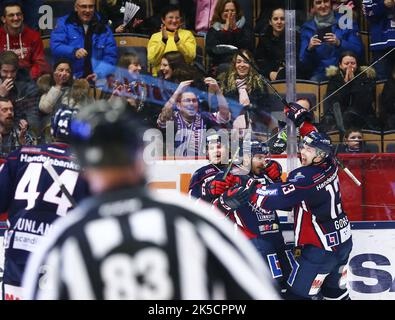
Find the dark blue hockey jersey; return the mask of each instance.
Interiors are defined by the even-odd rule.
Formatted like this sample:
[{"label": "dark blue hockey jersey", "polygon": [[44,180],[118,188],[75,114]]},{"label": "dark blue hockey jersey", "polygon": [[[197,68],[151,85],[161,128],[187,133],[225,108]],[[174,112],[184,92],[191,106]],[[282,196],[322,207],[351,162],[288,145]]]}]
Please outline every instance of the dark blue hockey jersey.
[{"label": "dark blue hockey jersey", "polygon": [[6,259],[10,259],[19,264],[24,265],[30,252],[34,251],[39,241],[48,233],[55,219],[66,214],[72,205],[43,166],[44,161],[49,160],[66,188],[77,202],[89,195],[89,189],[86,181],[81,178],[79,165],[75,161],[68,145],[57,143],[47,145],[23,147],[11,153],[0,171],[0,212],[8,212],[9,228],[5,237]]},{"label": "dark blue hockey jersey", "polygon": [[[258,205],[257,206],[258,194],[253,194],[248,203],[240,207],[236,210],[228,211],[223,211],[227,216],[239,226],[248,238],[255,238],[267,235],[269,234],[280,233],[280,222],[276,211],[264,208]],[[236,185],[244,185],[256,179],[259,183],[256,188],[261,188],[274,182],[267,176],[263,173],[260,177],[250,174],[252,175],[237,176],[233,176],[235,181],[240,180],[240,182]],[[213,203],[217,206],[218,200]],[[226,210],[221,206],[220,206],[221,210]],[[232,179],[231,174],[228,179]]]},{"label": "dark blue hockey jersey", "polygon": [[206,165],[194,172],[190,182],[189,189],[189,195],[195,198],[204,200],[210,202],[214,200],[211,196],[206,194],[205,188],[207,183],[212,180],[217,173],[224,169],[224,165],[216,165],[209,163],[211,164]]},{"label": "dark blue hockey jersey", "polygon": [[260,188],[256,192],[258,196],[257,203],[260,206],[267,209],[288,209],[293,208],[294,214],[295,246],[300,246],[308,244],[313,245],[328,251],[334,251],[337,247],[351,238],[351,234],[350,225],[346,214],[342,208],[338,174],[338,167],[333,159],[327,158],[322,164],[306,166],[295,169],[289,175],[286,183],[276,183],[269,186]]}]

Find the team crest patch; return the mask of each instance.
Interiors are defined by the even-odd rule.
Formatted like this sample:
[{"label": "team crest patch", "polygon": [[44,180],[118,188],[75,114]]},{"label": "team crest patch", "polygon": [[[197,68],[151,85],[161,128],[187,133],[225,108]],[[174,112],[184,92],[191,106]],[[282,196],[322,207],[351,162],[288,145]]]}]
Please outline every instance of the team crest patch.
[{"label": "team crest patch", "polygon": [[337,232],[333,232],[325,235],[327,243],[328,246],[331,247],[339,244],[339,238]]},{"label": "team crest patch", "polygon": [[273,278],[277,278],[283,276],[279,260],[277,256],[277,254],[268,254],[267,257],[272,275]]},{"label": "team crest patch", "polygon": [[288,181],[295,182],[296,182],[300,179],[304,179],[305,177],[301,172],[297,172],[297,174],[291,179]]}]

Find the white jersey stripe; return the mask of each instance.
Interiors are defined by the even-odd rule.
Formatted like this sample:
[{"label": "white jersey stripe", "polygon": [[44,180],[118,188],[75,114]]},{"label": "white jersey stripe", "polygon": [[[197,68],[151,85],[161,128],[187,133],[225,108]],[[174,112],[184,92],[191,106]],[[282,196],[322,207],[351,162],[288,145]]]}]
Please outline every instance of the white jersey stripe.
[{"label": "white jersey stripe", "polygon": [[[70,238],[66,240],[62,249],[62,259],[65,265],[60,269],[62,270],[61,274],[66,285],[69,290],[69,300],[90,300],[97,299],[91,287],[89,278],[88,271],[85,264],[77,241],[75,238]],[[78,270],[78,273],[73,271]]]},{"label": "white jersey stripe", "polygon": [[[139,241],[146,241],[154,243],[158,245],[164,245],[167,241],[167,237],[166,226],[164,216],[164,212],[161,210],[156,208],[154,209],[148,209],[137,212],[130,216],[129,221],[130,226],[134,238]],[[146,227],[149,226],[149,228]]]},{"label": "white jersey stripe", "polygon": [[312,223],[315,230],[319,238],[321,243],[324,247],[325,250],[329,251],[333,251],[331,247],[328,246],[325,235],[324,234],[318,224],[316,220],[316,216],[312,215]]},{"label": "white jersey stripe", "polygon": [[121,229],[117,220],[113,218],[107,218],[100,220],[95,220],[87,223],[84,229],[85,233],[93,255],[96,259],[100,259],[103,257],[111,250],[122,242],[122,236]]},{"label": "white jersey stripe", "polygon": [[[59,291],[55,290],[54,289],[60,281],[59,276],[60,278],[60,273],[56,271],[61,269],[60,264],[59,266],[60,260],[60,252],[58,249],[54,249],[48,256],[46,261],[47,263],[44,268],[45,276],[45,282],[41,281],[38,285],[39,290],[37,294],[37,300],[57,300]],[[24,299],[31,299],[31,296],[25,297],[24,295]],[[55,270],[55,272],[51,272],[51,270]]]},{"label": "white jersey stripe", "polygon": [[302,223],[303,221],[303,217],[304,211],[302,206],[300,206],[299,208],[298,217],[297,215],[297,220],[295,228],[295,246],[298,246],[299,244],[299,237],[301,230]]},{"label": "white jersey stripe", "polygon": [[207,291],[207,278],[206,269],[207,251],[199,238],[193,225],[184,218],[178,218],[175,222],[175,232],[177,252],[179,266],[181,299],[189,300],[193,299],[198,300],[209,299],[209,294]]}]

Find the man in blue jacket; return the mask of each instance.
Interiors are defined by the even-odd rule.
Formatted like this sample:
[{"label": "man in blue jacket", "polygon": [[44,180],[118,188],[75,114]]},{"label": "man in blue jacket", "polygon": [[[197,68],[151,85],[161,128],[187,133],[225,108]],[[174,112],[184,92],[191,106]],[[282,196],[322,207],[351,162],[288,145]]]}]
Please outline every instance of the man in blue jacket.
[{"label": "man in blue jacket", "polygon": [[[363,12],[369,22],[370,40],[370,50],[372,51],[373,59],[375,62],[395,46],[395,0],[363,0]],[[374,67],[377,73],[377,79],[387,79],[391,77],[392,68],[395,64],[395,54],[392,53],[377,63]]]},{"label": "man in blue jacket", "polygon": [[358,57],[362,58],[363,52],[363,45],[358,33],[359,29],[356,23],[353,23],[351,29],[341,18],[342,16],[334,13],[331,4],[331,0],[313,0],[314,18],[303,24],[301,31],[301,44],[299,60],[313,71],[310,80],[315,81],[322,81],[326,80],[325,70],[329,65],[337,65],[341,53],[345,51],[353,51]]},{"label": "man in blue jacket", "polygon": [[87,78],[88,81],[93,81],[104,78],[112,72],[117,60],[117,50],[116,43],[110,28],[100,21],[99,17],[95,12],[95,0],[75,0],[75,12],[58,19],[56,28],[51,33],[50,45],[55,61],[61,57],[70,59],[73,64],[74,76],[77,78]]}]

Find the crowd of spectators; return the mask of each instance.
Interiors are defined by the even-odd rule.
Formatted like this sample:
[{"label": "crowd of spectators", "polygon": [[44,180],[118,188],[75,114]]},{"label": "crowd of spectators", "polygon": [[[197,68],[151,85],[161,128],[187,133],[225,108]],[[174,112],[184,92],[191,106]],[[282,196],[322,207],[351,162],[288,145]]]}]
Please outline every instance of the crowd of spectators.
[{"label": "crowd of spectators", "polygon": [[[94,99],[124,99],[130,110],[149,128],[166,129],[166,121],[173,121],[176,147],[187,142],[182,155],[198,152],[198,142],[204,138],[197,132],[201,129],[219,128],[244,130],[248,129],[271,136],[281,128],[281,121],[272,114],[273,94],[265,81],[285,80],[285,10],[283,1],[268,1],[254,22],[251,1],[231,0],[193,1],[152,1],[153,15],[149,16],[148,1],[129,0],[140,8],[129,22],[124,22],[125,0],[76,0],[71,11],[58,19],[50,35],[51,62],[46,58],[38,27],[38,17],[30,12],[25,1],[4,0],[1,7],[0,46],[0,96],[2,107],[0,130],[2,156],[19,145],[47,142],[50,118],[62,104],[79,109]],[[327,84],[327,94],[318,126],[326,131],[339,130],[344,134],[348,129],[395,130],[394,110],[395,60],[391,51],[395,42],[395,0],[364,0],[361,4],[343,0],[311,0],[297,3],[296,66],[297,78]],[[149,38],[145,57],[133,52],[118,52],[116,36],[129,33],[140,34]],[[361,40],[359,23],[365,17],[371,37],[370,48],[366,48]],[[205,37],[205,65],[196,62],[197,50],[196,37]],[[387,79],[380,100],[376,99],[376,83]],[[224,50],[225,45],[237,47],[240,51]],[[365,55],[366,49],[370,50],[373,58],[370,62]],[[31,6],[41,5],[43,1],[32,1]],[[148,62],[148,69],[142,63],[142,59]],[[100,88],[99,95],[91,93]],[[351,21],[346,14],[351,10]],[[335,110],[340,110],[340,120]]]}]

